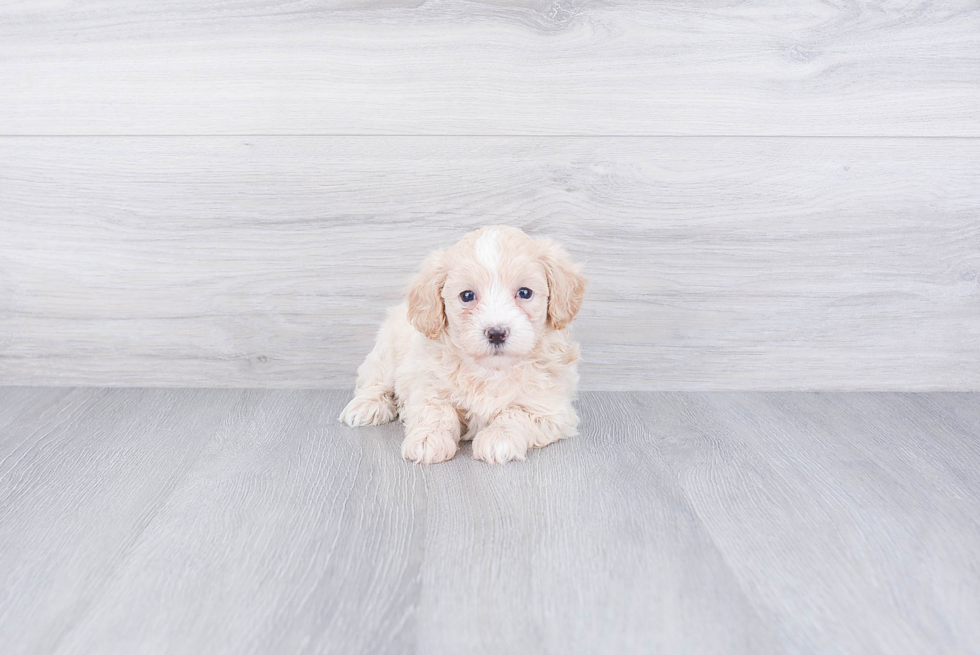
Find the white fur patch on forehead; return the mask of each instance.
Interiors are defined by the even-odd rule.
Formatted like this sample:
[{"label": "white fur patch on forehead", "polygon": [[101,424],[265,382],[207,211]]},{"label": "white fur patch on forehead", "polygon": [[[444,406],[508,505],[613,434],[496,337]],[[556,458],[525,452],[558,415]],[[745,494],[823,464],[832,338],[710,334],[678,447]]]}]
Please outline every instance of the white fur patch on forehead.
[{"label": "white fur patch on forehead", "polygon": [[479,262],[493,273],[496,274],[500,264],[500,253],[497,241],[497,229],[488,229],[477,239],[474,245],[477,259]]}]

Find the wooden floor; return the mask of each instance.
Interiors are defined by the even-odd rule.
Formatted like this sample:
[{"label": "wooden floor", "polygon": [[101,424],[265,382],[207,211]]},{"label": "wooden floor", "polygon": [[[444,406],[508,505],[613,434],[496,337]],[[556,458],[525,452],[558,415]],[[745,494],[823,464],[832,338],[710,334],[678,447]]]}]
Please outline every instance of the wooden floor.
[{"label": "wooden floor", "polygon": [[495,467],[470,460],[468,446],[451,462],[423,469],[398,458],[399,426],[350,429],[335,422],[347,393],[323,391],[0,388],[0,652],[7,653],[686,653],[977,653],[980,647],[980,394],[682,393],[588,393],[581,399],[582,437],[532,453],[526,463]]}]

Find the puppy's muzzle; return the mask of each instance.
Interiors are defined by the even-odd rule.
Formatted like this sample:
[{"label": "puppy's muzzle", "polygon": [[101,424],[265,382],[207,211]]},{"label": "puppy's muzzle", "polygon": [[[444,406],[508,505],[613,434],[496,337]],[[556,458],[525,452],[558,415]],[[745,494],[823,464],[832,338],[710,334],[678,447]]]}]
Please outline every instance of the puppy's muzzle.
[{"label": "puppy's muzzle", "polygon": [[506,340],[509,334],[509,330],[501,327],[490,327],[485,332],[486,337],[490,343],[496,346],[502,345]]}]

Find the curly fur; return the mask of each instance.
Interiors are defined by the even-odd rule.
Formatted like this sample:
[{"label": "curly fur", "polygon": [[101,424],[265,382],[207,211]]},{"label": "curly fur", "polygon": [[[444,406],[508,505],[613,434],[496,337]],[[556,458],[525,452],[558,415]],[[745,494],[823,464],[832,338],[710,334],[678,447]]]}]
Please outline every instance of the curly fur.
[{"label": "curly fur", "polygon": [[[350,426],[383,424],[400,416],[406,431],[401,454],[410,461],[434,464],[454,457],[461,439],[473,439],[473,457],[495,464],[524,459],[528,448],[536,448],[576,434],[579,420],[572,404],[578,381],[579,348],[566,328],[582,307],[586,281],[561,247],[549,240],[537,240],[512,227],[492,226],[470,233],[448,251],[432,253],[408,286],[405,303],[390,309],[371,353],[359,368],[355,395],[339,417]],[[504,329],[508,336],[503,344],[491,344],[487,329]],[[459,294],[466,289],[474,292],[476,299],[465,303]],[[533,291],[529,299],[520,298],[517,291],[524,286]]]}]

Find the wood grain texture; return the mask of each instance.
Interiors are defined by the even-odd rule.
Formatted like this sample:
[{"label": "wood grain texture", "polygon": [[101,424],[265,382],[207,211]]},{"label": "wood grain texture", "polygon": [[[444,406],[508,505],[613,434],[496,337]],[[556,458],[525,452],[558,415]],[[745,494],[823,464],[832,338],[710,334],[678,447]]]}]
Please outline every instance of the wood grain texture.
[{"label": "wood grain texture", "polygon": [[420,3],[416,0],[344,0],[328,3],[183,0],[119,3],[46,1],[2,3],[0,17],[0,134],[627,134],[980,136],[980,12],[974,0],[940,3],[775,1],[691,3],[685,1],[609,2],[594,0],[518,0]]},{"label": "wood grain texture", "polygon": [[[973,618],[980,613],[980,572],[973,557],[980,542],[980,523],[976,512],[980,483],[974,464],[980,457],[976,423],[979,413],[976,395],[787,394],[666,394],[632,397],[637,412],[652,433],[692,507],[760,615],[773,622],[779,639],[804,652],[972,653],[980,644],[980,629]],[[951,417],[952,406],[972,418],[972,427]]]},{"label": "wood grain texture", "polygon": [[334,421],[348,395],[322,391],[106,390],[0,388],[0,649],[5,653],[421,653],[753,653],[973,653],[980,642],[980,573],[974,559],[980,544],[980,444],[980,394],[585,393],[580,402],[582,436],[531,453],[527,462],[496,467],[471,460],[468,446],[451,462],[424,469],[398,458],[399,426],[351,429]]},{"label": "wood grain texture", "polygon": [[[0,566],[4,571],[0,606],[0,650],[7,653],[53,652],[61,645],[79,619],[88,615],[118,568],[126,562],[141,537],[208,441],[201,436],[213,433],[236,392],[202,391],[193,395],[172,391],[117,390],[112,392],[93,390],[65,392],[35,391],[35,406],[4,428],[0,442]],[[17,392],[4,390],[0,405]]]},{"label": "wood grain texture", "polygon": [[399,302],[402,287],[427,253],[484,224],[507,223],[563,241],[591,279],[587,302],[575,327],[584,351],[583,389],[679,389],[980,390],[980,141],[968,139],[590,138],[6,138],[0,146],[0,383],[13,384],[348,388],[388,306]]},{"label": "wood grain texture", "polygon": [[[531,466],[485,467],[458,456],[448,466],[427,467],[428,527],[419,611],[420,652],[434,653],[775,653],[781,650],[773,628],[755,610],[752,598],[746,596],[674,479],[661,454],[651,446],[652,436],[625,394],[586,395],[580,403],[582,437],[532,453]],[[460,455],[469,458],[471,446],[465,446]]]},{"label": "wood grain texture", "polygon": [[421,471],[401,461],[396,441],[379,439],[375,432],[346,430],[337,424],[338,394],[248,391],[238,395],[232,409],[214,412],[222,421],[202,442],[205,446],[194,463],[186,467],[182,486],[173,492],[134,544],[127,559],[107,577],[99,600],[61,641],[61,653],[206,652],[298,653],[303,652],[365,653],[406,652],[415,639],[415,603],[426,522],[426,506]]}]

